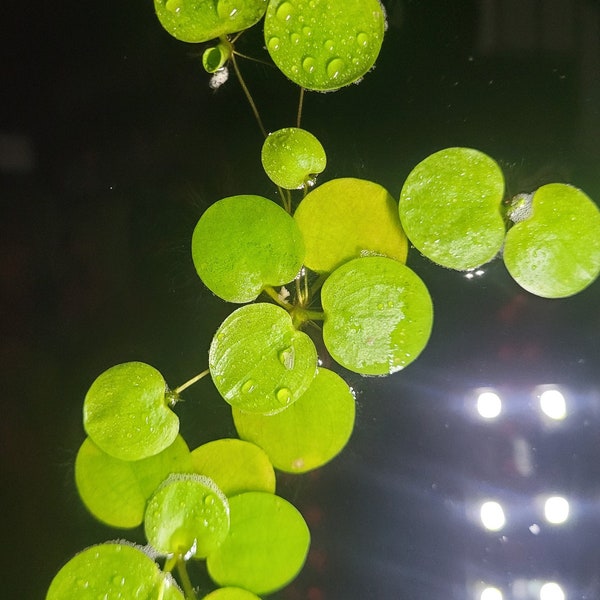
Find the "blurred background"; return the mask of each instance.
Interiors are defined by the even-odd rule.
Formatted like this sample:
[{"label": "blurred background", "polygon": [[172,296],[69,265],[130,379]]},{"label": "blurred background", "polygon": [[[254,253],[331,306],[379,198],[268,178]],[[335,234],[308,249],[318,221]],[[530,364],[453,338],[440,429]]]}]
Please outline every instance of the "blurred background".
[{"label": "blurred background", "polygon": [[[211,296],[195,275],[189,252],[190,233],[203,210],[220,197],[243,193],[276,196],[260,165],[261,136],[235,77],[214,92],[200,64],[204,46],[179,43],[160,28],[150,0],[84,3],[25,2],[4,11],[1,28],[0,184],[0,359],[3,392],[0,417],[3,597],[42,599],[53,575],[74,554],[88,545],[120,537],[142,542],[142,532],[115,531],[95,522],[80,502],[73,482],[74,457],[82,441],[81,406],[89,384],[107,367],[129,360],[146,361],[160,370],[172,388],[204,369],[211,336],[231,308]],[[357,393],[357,425],[347,450],[321,470],[298,478],[280,477],[279,490],[303,511],[314,539],[305,570],[291,586],[272,597],[282,599],[598,600],[600,589],[600,282],[571,299],[547,300],[531,296],[512,282],[499,259],[468,275],[437,268],[413,251],[408,261],[429,286],[437,312],[431,342],[418,360],[403,372],[382,380],[346,374]],[[428,154],[451,145],[474,146],[500,161],[511,195],[554,181],[569,182],[600,201],[600,3],[592,0],[386,0],[389,28],[376,68],[361,83],[331,94],[306,94],[303,125],[320,138],[329,156],[321,181],[342,176],[362,177],[383,184],[396,198],[410,169]],[[235,433],[227,407],[207,379],[190,389],[178,409],[189,446]],[[245,60],[242,69],[268,130],[294,124],[298,91],[274,68]],[[253,57],[268,59],[258,30],[242,36],[237,49]],[[208,585],[199,567],[197,585]]]}]

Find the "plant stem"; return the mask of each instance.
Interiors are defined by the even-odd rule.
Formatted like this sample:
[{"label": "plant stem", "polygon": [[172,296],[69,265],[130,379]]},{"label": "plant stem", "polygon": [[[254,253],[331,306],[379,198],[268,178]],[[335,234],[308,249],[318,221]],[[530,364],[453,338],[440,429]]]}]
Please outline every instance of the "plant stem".
[{"label": "plant stem", "polygon": [[210,373],[210,369],[206,369],[186,382],[174,389],[173,392],[175,395],[179,395],[182,391],[186,389]]},{"label": "plant stem", "polygon": [[197,600],[197,597],[188,574],[185,561],[180,555],[177,560],[177,568],[180,580],[182,585],[186,600]]},{"label": "plant stem", "polygon": [[300,129],[303,106],[304,98],[304,91],[305,91],[303,87],[300,87],[300,92],[298,109],[297,116],[296,126]]},{"label": "plant stem", "polygon": [[281,298],[280,294],[271,286],[267,286],[262,290],[266,293],[279,305],[284,308],[288,311],[292,311],[293,305]]}]

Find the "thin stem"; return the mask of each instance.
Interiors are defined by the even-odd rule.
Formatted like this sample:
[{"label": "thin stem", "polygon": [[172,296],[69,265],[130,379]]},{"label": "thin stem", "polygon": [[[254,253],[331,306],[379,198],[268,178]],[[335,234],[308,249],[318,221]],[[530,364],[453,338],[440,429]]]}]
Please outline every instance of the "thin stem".
[{"label": "thin stem", "polygon": [[183,391],[204,377],[210,373],[210,369],[206,369],[186,382],[179,386],[173,390],[174,394],[179,395]]},{"label": "thin stem", "polygon": [[186,600],[197,600],[197,597],[188,574],[185,561],[180,555],[177,560],[177,568],[185,596]]},{"label": "thin stem", "polygon": [[293,305],[288,302],[284,299],[281,296],[272,286],[267,286],[262,290],[266,293],[279,305],[289,311],[293,308]]},{"label": "thin stem", "polygon": [[[242,76],[234,53],[232,52],[231,56],[231,60],[234,70],[246,97],[250,105],[258,124],[262,134],[266,139],[267,133],[255,103],[245,82]],[[229,40],[226,42],[230,44]]]},{"label": "thin stem", "polygon": [[300,87],[300,92],[298,109],[297,116],[297,127],[300,128],[301,124],[301,120],[303,107],[304,99],[304,91],[305,91],[303,87]]}]

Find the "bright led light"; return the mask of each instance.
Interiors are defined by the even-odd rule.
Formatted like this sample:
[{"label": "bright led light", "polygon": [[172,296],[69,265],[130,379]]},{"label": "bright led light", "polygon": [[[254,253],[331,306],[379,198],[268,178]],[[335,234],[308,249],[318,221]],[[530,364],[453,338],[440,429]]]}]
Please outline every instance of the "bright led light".
[{"label": "bright led light", "polygon": [[558,496],[550,497],[545,501],[544,510],[545,517],[547,521],[553,524],[560,524],[566,522],[569,516],[569,502],[564,497]]},{"label": "bright led light", "polygon": [[495,418],[500,414],[502,407],[502,403],[500,397],[496,393],[487,391],[489,392],[482,392],[478,395],[477,402],[477,409],[481,417],[488,419]]},{"label": "bright led light", "polygon": [[543,585],[540,590],[540,600],[565,600],[566,596],[560,585],[554,582],[548,582]]},{"label": "bright led light", "polygon": [[540,406],[542,411],[549,417],[556,420],[563,420],[566,416],[566,405],[564,396],[558,389],[549,389],[544,391],[540,395]]},{"label": "bright led light", "polygon": [[480,600],[503,600],[503,596],[502,592],[498,589],[494,587],[487,587],[481,592]]},{"label": "bright led light", "polygon": [[480,511],[480,516],[483,526],[490,531],[498,531],[502,529],[506,522],[504,512],[500,504],[494,501],[487,501],[482,504]]}]

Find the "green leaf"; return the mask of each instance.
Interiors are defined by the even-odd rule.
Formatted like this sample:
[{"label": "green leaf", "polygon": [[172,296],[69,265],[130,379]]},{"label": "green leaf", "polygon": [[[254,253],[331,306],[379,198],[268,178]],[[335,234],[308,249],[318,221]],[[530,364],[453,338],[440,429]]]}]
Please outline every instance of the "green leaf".
[{"label": "green leaf", "polygon": [[236,428],[241,438],[252,442],[263,448],[276,468],[286,472],[301,473],[320,467],[329,461],[341,451],[346,444],[353,430],[355,413],[355,401],[352,391],[342,378],[335,373],[321,367],[310,387],[294,404],[284,411],[272,416],[256,415],[233,409],[233,415]]},{"label": "green leaf", "polygon": [[96,518],[113,527],[132,528],[142,524],[146,502],[162,481],[171,473],[192,472],[192,463],[188,447],[182,437],[178,435],[173,444],[158,454],[138,461],[124,461],[108,455],[95,445],[90,438],[86,438],[80,448],[75,463],[75,480],[81,498],[88,509]]},{"label": "green leaf", "polygon": [[62,567],[53,579],[47,593],[46,600],[96,600],[105,598],[116,599],[126,599],[141,598],[149,600],[184,600],[184,596],[169,573],[163,573],[155,562],[139,548],[127,543],[115,542],[109,542],[85,549],[75,556]]},{"label": "green leaf", "polygon": [[265,12],[268,0],[154,0],[155,11],[160,22],[164,29],[173,36],[181,41],[194,43],[203,42],[247,29],[255,24],[261,19]]},{"label": "green leaf", "polygon": [[278,68],[290,79],[303,88],[322,91],[335,90],[358,80],[373,66],[378,56],[384,36],[385,16],[379,0],[270,0],[265,17],[264,32],[267,49]]},{"label": "green leaf", "polygon": [[282,498],[263,492],[248,492],[236,496],[230,499],[231,522],[230,533],[220,547],[207,558],[208,575],[220,586],[237,586],[259,595],[271,593],[285,586],[298,574],[304,563],[310,543],[310,533],[302,516],[294,506]]},{"label": "green leaf", "polygon": [[600,272],[600,212],[595,204],[584,192],[568,184],[554,183],[542,186],[534,193],[528,217],[516,224],[507,232],[503,256],[505,264],[512,277],[527,291],[542,297],[557,298],[570,296],[583,290],[597,278]]},{"label": "green leaf", "polygon": [[216,46],[208,48],[203,52],[202,61],[203,66],[206,72],[213,73],[222,68],[229,59],[231,55],[231,47],[223,43],[219,43]]},{"label": "green leaf", "polygon": [[504,181],[502,173],[496,162],[483,153],[473,149],[456,147],[438,151],[420,162],[410,173],[402,189],[399,204],[399,213],[403,228],[411,242],[425,256],[439,265],[456,270],[466,270],[478,267],[494,258],[501,249],[505,233],[505,227],[500,208],[504,190]]},{"label": "green leaf", "polygon": [[401,225],[398,213],[398,204],[382,186],[369,181],[352,178],[342,178],[329,181],[312,190],[300,203],[294,215],[304,239],[306,248],[305,265],[312,270],[321,273],[330,272],[348,260],[367,254],[381,254],[405,263],[408,249],[408,242]]},{"label": "green leaf", "polygon": [[312,134],[305,130],[293,127],[276,130],[266,138],[261,151],[261,159],[264,170],[270,179],[277,185],[285,189],[297,189],[307,185],[312,185],[315,175],[320,173],[326,168],[326,154],[319,140]]},{"label": "green leaf", "polygon": [[86,395],[83,408],[83,422],[86,433],[101,450],[114,457],[123,460],[139,460],[157,454],[172,444],[178,434],[179,426],[179,419],[169,407],[166,395],[167,387],[162,375],[151,366],[140,362],[129,362],[114,366],[103,373],[95,380]]},{"label": "green leaf", "polygon": [[431,299],[425,284],[413,271],[401,263],[385,257],[363,257],[346,263],[334,271],[324,283],[321,296],[325,317],[323,328],[324,343],[334,359],[349,370],[368,375],[386,375],[404,368],[420,354],[429,339],[433,318],[433,309]]},{"label": "green leaf", "polygon": [[214,293],[226,301],[240,303],[250,302],[256,298],[266,286],[279,286],[294,279],[302,266],[304,255],[304,245],[299,229],[293,218],[280,207],[266,198],[250,195],[240,195],[221,199],[207,209],[196,225],[192,239],[192,257],[198,274],[206,286]]},{"label": "green leaf", "polygon": [[289,314],[281,307],[266,303],[257,303],[238,308],[221,325],[211,343],[209,355],[209,365],[212,378],[221,396],[231,405],[248,412],[264,414],[274,414],[283,410],[296,401],[310,386],[317,370],[317,353],[313,342],[306,334],[295,329]]},{"label": "green leaf", "polygon": [[233,587],[226,587],[215,590],[202,598],[202,600],[260,600],[260,598],[254,594],[241,588]]},{"label": "green leaf", "polygon": [[194,471],[210,478],[214,481],[227,497],[249,491],[263,491],[273,493],[275,489],[275,476],[273,467],[266,453],[255,444],[237,439],[220,439],[205,444],[192,451],[191,456]]},{"label": "green leaf", "polygon": [[204,558],[216,549],[225,538],[229,529],[229,506],[226,497],[218,487],[210,478],[194,474],[175,474],[167,478],[150,499],[147,506],[144,521],[144,527],[147,539],[152,547],[161,554],[177,554]]}]

